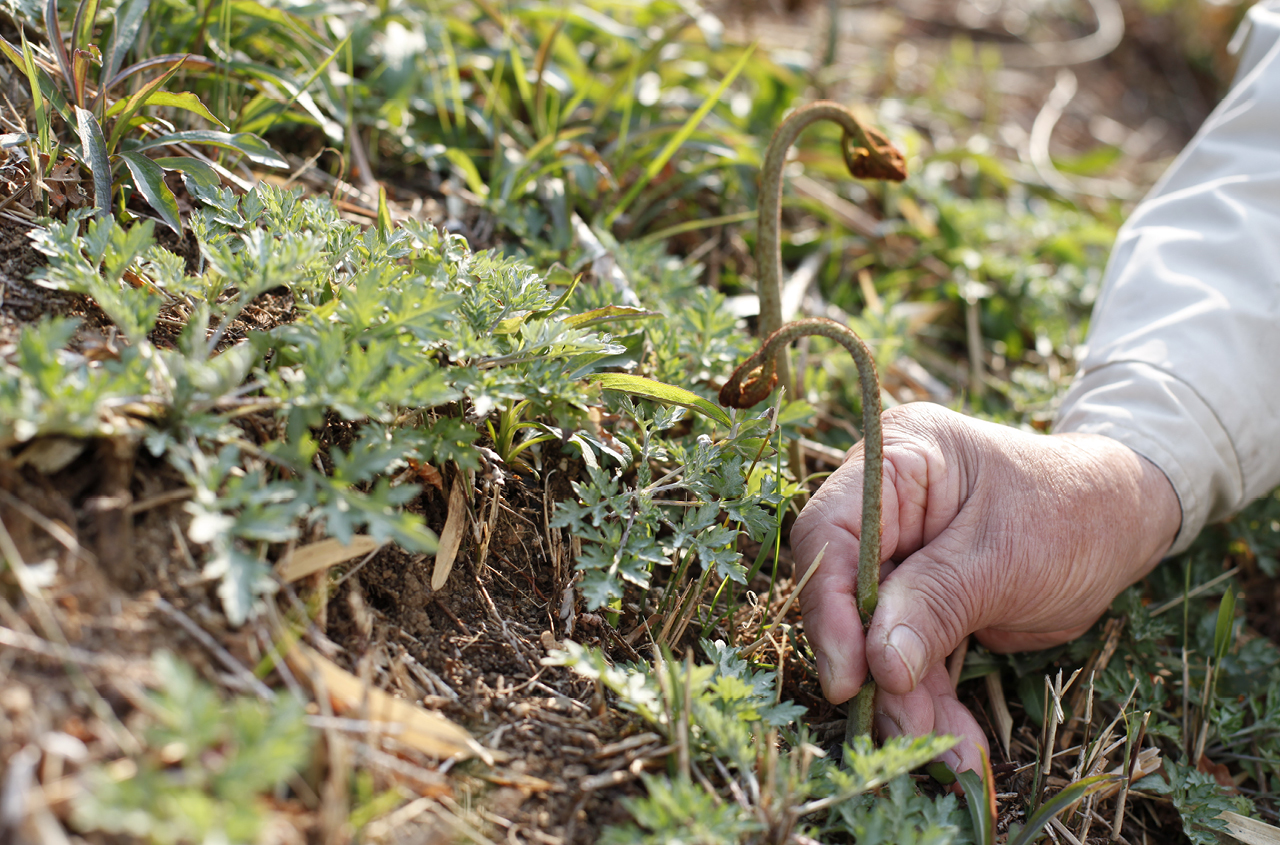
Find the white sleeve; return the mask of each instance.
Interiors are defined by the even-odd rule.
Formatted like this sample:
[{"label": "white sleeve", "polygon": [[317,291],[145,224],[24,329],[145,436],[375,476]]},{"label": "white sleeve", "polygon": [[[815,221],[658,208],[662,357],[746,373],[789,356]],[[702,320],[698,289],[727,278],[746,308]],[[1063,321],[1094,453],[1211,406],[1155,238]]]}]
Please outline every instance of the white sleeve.
[{"label": "white sleeve", "polygon": [[1172,551],[1183,551],[1207,522],[1224,518],[1280,483],[1280,1],[1256,5],[1247,16],[1251,29],[1234,86],[1177,160],[1119,232],[1095,310],[1079,372],[1059,411],[1054,430],[1099,433],[1119,440],[1157,465],[1170,480],[1181,502],[1183,521]]}]

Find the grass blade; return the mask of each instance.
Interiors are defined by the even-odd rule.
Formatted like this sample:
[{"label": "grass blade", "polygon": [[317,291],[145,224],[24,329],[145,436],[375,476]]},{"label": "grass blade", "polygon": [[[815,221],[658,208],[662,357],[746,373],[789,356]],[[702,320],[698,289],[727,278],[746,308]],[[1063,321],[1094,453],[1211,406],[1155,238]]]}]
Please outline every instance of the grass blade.
[{"label": "grass blade", "polygon": [[616,391],[653,400],[663,404],[680,406],[697,412],[726,427],[731,427],[732,421],[723,409],[706,399],[688,390],[639,376],[617,373],[610,373],[596,376],[595,380],[603,389]]},{"label": "grass blade", "polygon": [[[694,22],[694,17],[687,15],[683,15],[646,49],[644,53],[634,59],[623,72],[619,73],[610,87],[597,103],[591,119],[592,124],[600,125],[615,107],[615,100],[623,91],[646,71],[658,63],[662,50]],[[561,122],[567,120],[580,103],[580,97],[576,96],[561,112]],[[585,85],[580,93],[583,99],[588,94],[587,87]]]},{"label": "grass blade", "polygon": [[288,111],[299,98],[329,66],[349,43],[353,34],[349,32],[345,38],[335,46],[329,54],[314,70],[306,80],[289,98],[272,117],[270,121],[262,131],[267,131],[272,127],[280,114]]},{"label": "grass blade", "polygon": [[1214,646],[1215,661],[1221,661],[1231,646],[1236,600],[1236,594],[1234,588],[1230,588],[1223,595],[1218,611],[1215,629]]},{"label": "grass blade", "polygon": [[967,770],[956,773],[956,778],[965,791],[966,801],[974,829],[974,841],[979,845],[994,845],[997,819],[994,784],[989,763],[984,752],[979,748],[983,764],[983,773]]},{"label": "grass blade", "polygon": [[74,87],[71,63],[64,43],[57,12],[57,0],[48,0],[45,9],[45,20],[46,34],[68,89]]},{"label": "grass blade", "polygon": [[387,200],[387,196],[385,186],[379,186],[378,193],[377,222],[379,229],[384,237],[389,237],[394,227]]},{"label": "grass blade", "polygon": [[664,315],[659,313],[629,306],[614,305],[596,309],[564,318],[563,322],[574,328],[583,328],[612,322],[660,318]]},{"label": "grass blade", "polygon": [[[51,153],[52,139],[50,129],[49,113],[44,101],[41,89],[40,72],[34,61],[34,56],[24,33],[20,31],[22,48],[21,57],[8,56],[25,71],[31,91],[32,107],[37,125],[37,134],[41,152]],[[5,42],[6,54],[14,48]]]},{"label": "grass blade", "polygon": [[754,51],[754,47],[747,48],[713,93],[708,97],[673,136],[659,154],[651,160],[642,177],[637,180],[616,207],[609,213],[604,222],[606,228],[610,227],[617,217],[625,211],[643,189],[666,165],[678,149],[685,143],[712,108],[717,104],[723,94],[743,69]]},{"label": "grass blade", "polygon": [[89,167],[93,177],[95,206],[98,210],[98,215],[109,215],[111,211],[111,187],[112,183],[110,163],[106,145],[101,128],[91,111],[76,106],[75,111],[77,116],[78,130],[85,162]]},{"label": "grass blade", "polygon": [[446,158],[456,167],[466,183],[468,188],[479,197],[488,198],[489,188],[472,159],[462,150],[458,148],[448,148],[445,153]]},{"label": "grass blade", "polygon": [[[137,37],[144,16],[150,5],[150,0],[127,0],[122,11],[117,13],[117,22],[103,64],[100,80],[103,85],[114,77],[123,62],[124,57],[131,48]],[[98,97],[102,97],[106,90],[100,90]]]},{"label": "grass blade", "polygon": [[[199,115],[222,129],[227,128],[205,105],[196,94],[189,92],[174,93],[161,90],[155,90],[140,104],[139,108],[153,106],[170,107],[190,112]],[[118,102],[106,112],[105,117],[111,117],[118,113],[126,107],[127,99]]]},{"label": "grass blade", "polygon": [[708,228],[730,225],[751,220],[758,216],[757,211],[745,211],[714,217],[688,220],[648,234],[639,239],[639,243],[652,243],[664,241],[677,235]]},{"label": "grass blade", "polygon": [[173,133],[156,138],[137,147],[139,151],[158,147],[181,144],[207,145],[239,152],[258,164],[282,169],[288,167],[288,163],[265,141],[257,135],[244,132],[236,133],[208,130],[192,130]]},{"label": "grass blade", "polygon": [[176,198],[164,180],[164,170],[152,160],[140,153],[130,151],[120,153],[120,158],[124,160],[133,177],[135,185],[144,198],[160,216],[163,222],[181,236],[182,225]]},{"label": "grass blade", "polygon": [[[576,289],[582,277],[582,274],[576,274],[572,279],[564,291],[550,307],[537,311],[531,312],[528,317],[530,319],[541,319],[553,314],[565,304]],[[554,284],[554,279],[549,277],[548,282]]]},{"label": "grass blade", "polygon": [[1037,812],[1031,816],[1026,825],[1008,840],[1008,845],[1030,845],[1042,829],[1049,824],[1050,820],[1061,812],[1077,802],[1106,787],[1117,779],[1112,775],[1100,775],[1078,781],[1064,788],[1051,799],[1043,804]]}]

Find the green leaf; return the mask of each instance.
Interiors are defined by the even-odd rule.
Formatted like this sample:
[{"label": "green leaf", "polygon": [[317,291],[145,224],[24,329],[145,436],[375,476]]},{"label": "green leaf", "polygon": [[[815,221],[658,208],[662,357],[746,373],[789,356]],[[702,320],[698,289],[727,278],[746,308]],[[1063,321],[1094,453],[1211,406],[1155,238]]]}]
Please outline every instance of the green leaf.
[{"label": "green leaf", "polygon": [[[532,312],[528,315],[528,319],[540,319],[551,315],[564,306],[577,287],[583,275],[578,273],[571,280],[565,290],[550,307]],[[549,273],[548,284],[554,284],[556,280]],[[563,273],[567,272],[560,266],[559,270]],[[558,268],[553,267],[552,273]]]},{"label": "green leaf", "polygon": [[178,64],[189,70],[210,70],[218,66],[212,61],[204,57],[186,53],[160,55],[136,62],[120,71],[114,76],[107,80],[104,87],[108,90],[113,89],[130,77],[143,72],[155,69],[170,69]]},{"label": "green leaf", "polygon": [[216,191],[221,186],[221,180],[216,170],[209,164],[199,159],[188,156],[175,156],[171,157],[158,157],[151,160],[164,169],[182,172],[203,188]]},{"label": "green leaf", "polygon": [[605,218],[604,227],[609,228],[619,215],[625,211],[649,182],[659,174],[677,151],[681,148],[743,69],[754,51],[754,47],[748,47],[715,90],[688,119],[685,123],[671,138],[659,154],[650,161],[642,178],[637,179],[620,202]]},{"label": "green leaf", "polygon": [[387,196],[385,186],[379,186],[377,216],[377,224],[384,237],[389,236],[394,227],[387,201]]},{"label": "green leaf", "polygon": [[85,50],[91,42],[93,29],[99,6],[98,0],[81,0],[74,21],[72,35],[72,50]]},{"label": "green leaf", "polygon": [[1069,807],[1117,780],[1116,776],[1108,775],[1100,775],[1083,779],[1064,788],[1051,799],[1043,804],[1037,812],[1028,820],[1027,825],[1008,840],[1008,845],[1030,845],[1042,829],[1049,824],[1050,820]]},{"label": "green leaf", "polygon": [[6,53],[27,75],[32,97],[32,107],[36,120],[41,152],[50,150],[51,142],[49,115],[44,102],[41,89],[41,72],[34,61],[34,57],[24,31],[19,31],[22,38],[22,53],[19,57],[12,46],[6,41],[2,42]]},{"label": "green leaf", "polygon": [[265,132],[271,128],[280,114],[288,111],[292,106],[306,91],[321,73],[323,73],[338,55],[350,42],[353,33],[349,33],[342,40],[314,70],[307,79],[274,114],[263,130]]},{"label": "green leaf", "polygon": [[[156,106],[176,108],[194,113],[225,129],[225,125],[213,115],[196,94],[189,92],[174,93],[160,90],[155,90],[148,95],[139,107]],[[107,111],[106,116],[111,117],[121,112],[129,101],[121,99]]]},{"label": "green leaf", "polygon": [[450,148],[445,151],[445,156],[457,169],[471,191],[481,197],[488,197],[489,189],[472,159],[463,150],[456,148]]},{"label": "green leaf", "polygon": [[132,118],[147,102],[153,94],[158,93],[158,89],[171,78],[184,65],[185,58],[176,62],[161,75],[148,82],[116,108],[112,108],[118,115],[113,126],[108,145],[108,150],[115,150],[125,131],[130,127]]},{"label": "green leaf", "polygon": [[726,412],[717,405],[688,390],[639,376],[627,374],[610,373],[596,376],[595,380],[603,389],[621,392],[650,399],[668,405],[675,405],[696,411],[726,427],[732,427],[732,421]]},{"label": "green leaf", "polygon": [[111,214],[111,170],[106,145],[100,125],[91,112],[76,106],[75,110],[78,122],[78,128],[85,161],[88,165],[93,176],[95,196],[95,206],[101,216]]},{"label": "green leaf", "polygon": [[1221,661],[1231,646],[1236,602],[1236,594],[1233,587],[1224,593],[1218,611],[1215,630],[1214,643],[1214,650],[1215,660]]},{"label": "green leaf", "polygon": [[[994,794],[994,785],[988,776],[973,770],[965,770],[955,774],[956,778],[965,791],[966,801],[974,829],[974,840],[977,845],[994,845],[996,821]],[[983,753],[984,771],[989,772],[989,766]]]},{"label": "green leaf", "polygon": [[207,145],[239,152],[247,156],[251,161],[263,165],[278,168],[288,168],[288,163],[265,141],[256,135],[249,133],[232,133],[210,130],[192,130],[173,133],[156,138],[137,147],[137,151],[178,144],[190,144]]},{"label": "green leaf", "polygon": [[57,0],[48,0],[45,9],[45,33],[68,88],[74,88],[73,76],[70,59],[66,50],[58,17]]},{"label": "green leaf", "polygon": [[159,214],[163,222],[181,236],[182,227],[177,200],[165,181],[163,168],[144,155],[136,152],[123,152],[118,156],[124,160],[133,177],[135,185],[146,200]]},{"label": "green leaf", "polygon": [[150,4],[150,0],[127,0],[122,11],[118,8],[116,12],[116,23],[113,30],[111,42],[104,58],[101,79],[104,83],[112,78],[118,70],[125,56],[135,41],[144,16]]}]

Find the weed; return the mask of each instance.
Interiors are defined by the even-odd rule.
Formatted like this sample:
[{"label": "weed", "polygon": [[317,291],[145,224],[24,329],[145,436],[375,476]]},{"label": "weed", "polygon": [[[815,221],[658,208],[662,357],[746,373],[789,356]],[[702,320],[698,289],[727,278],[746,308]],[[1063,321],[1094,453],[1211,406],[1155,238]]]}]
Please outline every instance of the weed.
[{"label": "weed", "polygon": [[80,830],[124,834],[154,843],[219,840],[233,842],[257,841],[266,820],[266,795],[301,769],[310,755],[311,738],[302,703],[288,696],[269,703],[243,698],[225,703],[211,686],[197,678],[192,668],[170,654],[160,651],[152,660],[160,688],[146,700],[148,753],[137,759],[125,758],[87,772],[88,789],[75,801],[74,823]]},{"label": "weed", "polygon": [[[54,166],[63,149],[50,129],[54,113],[76,132],[79,144],[69,150],[92,175],[95,208],[102,214],[111,214],[116,190],[136,191],[173,231],[182,232],[178,202],[165,180],[165,170],[180,171],[210,187],[219,183],[218,167],[191,150],[192,145],[208,145],[243,154],[258,164],[281,167],[286,163],[260,138],[249,133],[229,133],[197,95],[189,91],[171,92],[165,87],[182,68],[213,68],[210,60],[189,54],[160,56],[120,68],[137,35],[148,4],[143,0],[128,2],[104,49],[92,44],[91,36],[99,5],[97,0],[80,0],[68,45],[64,42],[56,0],[48,0],[44,16],[45,34],[56,62],[57,76],[51,76],[37,61],[23,33],[22,50],[0,38],[0,49],[29,79],[39,135],[30,160]],[[172,124],[160,117],[144,114],[149,107],[191,113],[219,127],[215,130],[175,131]],[[31,191],[47,214],[49,205],[41,190],[46,172],[32,171]],[[135,77],[142,81],[136,92],[112,101],[111,92]],[[181,146],[189,152],[177,157],[155,157],[155,151]],[[91,90],[88,75],[94,60],[101,66],[96,91]],[[108,119],[113,121],[108,134],[102,129]]]}]

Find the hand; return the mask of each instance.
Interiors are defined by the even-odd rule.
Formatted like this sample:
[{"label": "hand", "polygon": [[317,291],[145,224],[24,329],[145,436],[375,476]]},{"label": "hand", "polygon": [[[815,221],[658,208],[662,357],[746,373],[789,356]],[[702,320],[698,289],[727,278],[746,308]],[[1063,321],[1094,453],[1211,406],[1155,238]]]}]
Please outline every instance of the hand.
[{"label": "hand", "polygon": [[1122,589],[1145,575],[1168,550],[1180,526],[1181,509],[1171,485],[1158,468],[1117,441],[1095,434],[1036,435],[966,417],[934,405],[915,403],[892,408],[884,414],[884,476],[881,585],[877,610],[865,637],[853,600],[861,528],[862,448],[857,446],[809,502],[796,522],[790,540],[802,573],[825,545],[825,557],[800,598],[807,634],[815,652],[824,695],[835,704],[855,696],[869,670],[878,684],[876,727],[883,735],[945,733],[961,736],[963,741],[943,758],[956,771],[980,768],[977,746],[987,747],[981,728],[955,697],[943,661],[970,632],[989,648],[1002,652],[1047,648],[1082,635]]}]

